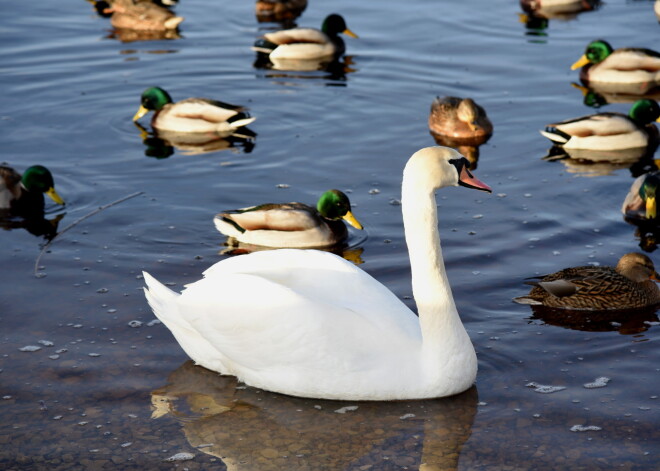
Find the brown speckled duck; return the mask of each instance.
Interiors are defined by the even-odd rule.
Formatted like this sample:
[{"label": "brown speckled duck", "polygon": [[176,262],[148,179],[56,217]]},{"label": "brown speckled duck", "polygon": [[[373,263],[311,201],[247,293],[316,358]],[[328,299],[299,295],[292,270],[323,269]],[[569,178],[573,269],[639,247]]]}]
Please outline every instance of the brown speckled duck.
[{"label": "brown speckled duck", "polygon": [[257,0],[255,6],[255,13],[258,21],[283,21],[292,20],[298,17],[307,7],[307,0]]},{"label": "brown speckled duck", "polygon": [[436,97],[431,106],[429,121],[429,128],[435,134],[450,137],[456,139],[460,139],[485,142],[493,132],[493,126],[486,114],[485,110],[470,98],[463,98],[448,96],[444,97]]},{"label": "brown speckled duck", "polygon": [[660,276],[655,270],[654,265],[650,258],[640,253],[628,253],[621,257],[615,268],[603,266],[583,266],[570,268],[542,277],[540,281],[530,283],[533,287],[528,295],[514,298],[515,303],[576,310],[615,310],[639,308],[654,306],[660,303],[660,290],[654,281],[660,281]]},{"label": "brown speckled duck", "polygon": [[95,3],[96,9],[102,14],[111,14],[111,22],[112,26],[118,29],[153,31],[160,31],[175,30],[184,19],[183,17],[177,16],[170,10],[149,0],[102,0]]}]

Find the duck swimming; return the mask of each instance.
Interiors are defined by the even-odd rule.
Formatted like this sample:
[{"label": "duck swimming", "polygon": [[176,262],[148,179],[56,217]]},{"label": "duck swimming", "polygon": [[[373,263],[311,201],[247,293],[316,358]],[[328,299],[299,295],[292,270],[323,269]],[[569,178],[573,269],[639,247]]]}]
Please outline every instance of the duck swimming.
[{"label": "duck swimming", "polygon": [[166,131],[182,133],[214,133],[221,136],[227,136],[235,133],[238,129],[251,123],[256,119],[248,116],[246,108],[214,100],[203,98],[188,98],[175,103],[167,92],[159,87],[149,87],[142,93],[140,108],[133,117],[133,121],[137,121],[151,110],[155,112],[151,122],[152,127],[159,131]]},{"label": "duck swimming", "polygon": [[351,212],[349,198],[340,190],[330,190],[322,194],[315,208],[302,203],[265,204],[221,213],[215,216],[214,223],[220,232],[243,243],[270,247],[295,248],[326,247],[336,245],[344,241],[349,236],[342,220],[359,230],[363,228]]},{"label": "duck swimming", "polygon": [[660,188],[660,171],[656,170],[642,175],[636,178],[624,200],[621,210],[626,219],[641,221],[658,221],[657,208],[657,199]]},{"label": "duck swimming", "polygon": [[25,217],[38,215],[43,216],[44,206],[44,194],[50,197],[56,204],[65,205],[64,201],[56,191],[52,174],[46,167],[39,165],[32,166],[26,169],[22,175],[12,168],[5,165],[0,165],[0,210],[8,211],[12,215]]},{"label": "duck swimming", "polygon": [[222,374],[233,375],[250,386],[301,397],[344,400],[397,400],[441,397],[460,393],[473,385],[477,370],[477,360],[473,346],[457,312],[448,282],[440,246],[435,191],[441,187],[460,186],[490,192],[490,188],[470,174],[467,160],[456,151],[446,147],[429,147],[416,152],[404,167],[402,189],[402,208],[405,232],[411,263],[413,292],[420,316],[415,315],[397,296],[369,275],[341,257],[324,251],[285,249],[257,252],[220,261],[205,271],[203,279],[186,286],[181,294],[175,293],[145,272],[146,297],[155,314],[172,332],[184,350],[197,364]]},{"label": "duck swimming", "polygon": [[606,40],[598,39],[589,43],[583,55],[571,67],[572,71],[581,67],[580,78],[588,87],[590,83],[631,84],[640,84],[639,93],[643,94],[656,85],[660,84],[660,53],[646,48],[621,48],[614,50]]},{"label": "duck swimming", "polygon": [[345,52],[345,43],[338,35],[342,33],[357,39],[357,35],[347,28],[344,18],[337,14],[331,14],[324,19],[321,30],[313,28],[296,28],[277,31],[264,34],[262,39],[257,40],[252,49],[260,53],[268,55],[270,59],[290,59],[311,60],[336,58]]},{"label": "duck swimming", "polygon": [[450,96],[436,97],[431,106],[430,114],[428,122],[430,130],[435,134],[461,140],[485,142],[489,138],[493,131],[493,126],[484,109],[476,103],[470,98],[462,98]]},{"label": "duck swimming", "polygon": [[150,0],[101,0],[94,2],[95,6],[98,13],[103,16],[110,16],[112,26],[118,29],[124,29],[140,31],[164,31],[177,29],[180,23],[184,21],[183,17],[177,16],[169,9]]},{"label": "duck swimming", "polygon": [[555,273],[541,277],[540,281],[531,283],[533,287],[528,295],[513,299],[516,303],[575,310],[607,310],[640,308],[657,305],[660,301],[660,290],[654,281],[660,281],[660,276],[655,270],[654,265],[650,258],[640,253],[629,253],[622,256],[615,268],[604,266],[583,266],[565,269]]},{"label": "duck swimming", "polygon": [[542,135],[549,139],[556,145],[568,149],[577,149],[605,151],[610,151],[639,148],[646,148],[655,143],[658,137],[658,130],[652,121],[660,121],[660,107],[655,101],[647,99],[637,100],[631,107],[627,115],[614,112],[607,112],[589,115],[547,125],[545,131],[539,131]]}]

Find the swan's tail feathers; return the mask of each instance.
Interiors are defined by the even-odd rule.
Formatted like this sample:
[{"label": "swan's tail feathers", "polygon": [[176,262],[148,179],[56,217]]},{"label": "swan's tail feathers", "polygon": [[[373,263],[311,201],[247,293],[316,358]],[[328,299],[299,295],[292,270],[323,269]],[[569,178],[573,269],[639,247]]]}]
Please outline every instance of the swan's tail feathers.
[{"label": "swan's tail feathers", "polygon": [[513,301],[519,304],[530,305],[542,305],[542,302],[539,301],[528,297],[526,296],[523,296],[519,297],[513,298]]},{"label": "swan's tail feathers", "polygon": [[171,324],[178,316],[176,304],[176,299],[181,295],[171,290],[157,280],[148,273],[143,271],[144,280],[147,286],[144,290],[147,300],[155,315],[165,324],[172,330]]},{"label": "swan's tail feathers", "polygon": [[570,139],[570,135],[557,129],[553,127],[547,127],[545,130],[539,131],[542,135],[550,140],[556,144],[565,144]]}]

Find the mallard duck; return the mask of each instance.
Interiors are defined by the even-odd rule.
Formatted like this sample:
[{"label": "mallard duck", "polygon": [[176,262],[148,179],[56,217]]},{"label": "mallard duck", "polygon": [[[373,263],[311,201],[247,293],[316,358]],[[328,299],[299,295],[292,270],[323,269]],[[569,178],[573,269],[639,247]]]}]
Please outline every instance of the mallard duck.
[{"label": "mallard duck", "polygon": [[545,131],[539,131],[542,135],[549,139],[556,145],[568,149],[576,149],[600,151],[614,151],[628,149],[645,148],[657,141],[658,131],[652,121],[660,119],[660,108],[654,100],[642,99],[632,105],[627,116],[621,113],[607,112],[589,115],[547,125]]},{"label": "mallard duck", "polygon": [[100,15],[106,17],[110,16],[112,26],[118,29],[143,30],[146,31],[158,31],[175,30],[184,19],[183,17],[177,16],[169,9],[163,6],[164,2],[160,3],[156,3],[150,0],[100,0],[94,2],[95,8]]},{"label": "mallard duck", "polygon": [[636,178],[624,200],[621,209],[624,216],[629,219],[643,221],[657,221],[657,198],[660,187],[660,171],[656,170],[651,172],[646,173]]},{"label": "mallard duck", "polygon": [[529,282],[534,286],[528,295],[513,299],[520,304],[539,305],[555,308],[595,310],[628,309],[652,306],[660,303],[660,290],[653,280],[660,281],[660,276],[655,270],[654,265],[650,258],[640,253],[629,253],[621,257],[615,268],[604,266],[583,266],[565,269],[543,277],[537,282]]},{"label": "mallard duck", "polygon": [[357,35],[347,28],[344,18],[337,14],[331,14],[325,18],[320,30],[312,28],[294,28],[264,34],[263,38],[256,41],[253,50],[266,54],[273,59],[299,59],[306,60],[337,57],[344,53],[345,45],[343,41],[338,35],[342,33],[357,39]]},{"label": "mallard duck", "polygon": [[222,233],[244,243],[270,247],[295,248],[324,247],[336,245],[344,241],[348,234],[342,219],[360,231],[362,226],[352,214],[348,197],[340,190],[329,190],[322,194],[318,201],[316,208],[297,202],[278,204],[265,204],[221,213],[215,216],[214,221],[217,229]]},{"label": "mallard duck", "polygon": [[429,147],[416,152],[403,169],[402,210],[412,273],[413,292],[418,305],[419,317],[393,293],[369,275],[341,257],[324,251],[287,249],[262,251],[222,260],[205,271],[203,279],[188,285],[182,294],[175,293],[145,272],[146,297],[155,314],[172,332],[184,350],[199,365],[223,374],[234,375],[250,386],[290,395],[323,399],[352,400],[399,400],[441,397],[460,393],[472,385],[476,377],[477,361],[473,346],[457,312],[448,282],[440,246],[435,190],[458,185],[490,192],[490,188],[469,173],[467,160],[456,151],[446,147]]},{"label": "mallard duck", "polygon": [[141,97],[141,106],[134,116],[132,121],[137,121],[151,110],[155,111],[151,124],[154,129],[161,131],[167,131],[183,133],[215,133],[219,135],[231,135],[239,128],[247,125],[256,120],[247,114],[246,108],[218,101],[202,98],[190,98],[174,103],[166,91],[158,87],[150,87],[145,90]]},{"label": "mallard duck", "polygon": [[660,21],[660,0],[656,0],[654,4],[654,11],[659,21]]},{"label": "mallard duck", "polygon": [[562,14],[575,13],[592,10],[599,6],[601,0],[520,0],[521,9],[528,13],[538,13],[543,14],[547,18]]},{"label": "mallard duck", "polygon": [[488,139],[493,131],[493,127],[483,108],[477,104],[470,98],[463,98],[448,96],[443,97],[436,97],[431,106],[429,119],[428,121],[430,130],[435,134],[461,140],[482,142]]},{"label": "mallard duck", "polygon": [[622,48],[614,50],[607,41],[601,39],[590,42],[585,52],[570,68],[574,70],[581,67],[580,78],[587,86],[591,83],[630,84],[639,84],[640,94],[643,94],[660,83],[660,53],[646,48]]},{"label": "mallard duck", "polygon": [[307,8],[307,0],[257,0],[255,6],[255,12],[256,16],[259,21],[282,21],[295,19]]},{"label": "mallard duck", "polygon": [[56,204],[65,205],[64,201],[55,190],[53,177],[50,171],[43,166],[37,165],[27,168],[21,175],[12,168],[4,165],[0,165],[0,210],[5,210],[14,215],[23,216],[30,216],[43,215],[44,207],[44,193],[50,197]]}]

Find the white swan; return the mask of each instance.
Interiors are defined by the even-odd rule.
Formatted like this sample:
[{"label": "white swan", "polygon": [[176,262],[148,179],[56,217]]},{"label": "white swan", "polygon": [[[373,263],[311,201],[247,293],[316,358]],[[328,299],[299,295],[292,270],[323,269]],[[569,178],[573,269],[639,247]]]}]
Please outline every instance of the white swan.
[{"label": "white swan", "polygon": [[175,293],[144,272],[147,300],[157,316],[172,332],[184,350],[197,364],[221,373],[236,376],[248,385],[293,396],[345,400],[398,400],[440,397],[460,393],[473,385],[477,370],[476,354],[457,312],[445,271],[437,225],[436,188],[461,185],[491,192],[489,187],[472,176],[468,169],[469,162],[455,150],[445,147],[429,147],[416,152],[409,160],[403,173],[402,204],[405,232],[411,263],[413,292],[419,313],[419,318],[385,286],[343,258],[321,251],[286,249],[253,253],[220,261],[205,271],[203,279],[188,285],[181,294]]}]

